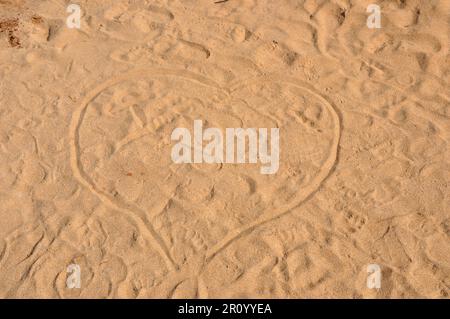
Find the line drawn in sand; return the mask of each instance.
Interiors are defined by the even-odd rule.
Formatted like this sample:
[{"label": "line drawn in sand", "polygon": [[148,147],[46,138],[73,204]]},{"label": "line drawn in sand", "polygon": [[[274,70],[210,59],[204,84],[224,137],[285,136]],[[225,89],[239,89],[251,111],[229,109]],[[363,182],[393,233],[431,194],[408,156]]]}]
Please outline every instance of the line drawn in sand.
[{"label": "line drawn in sand", "polygon": [[[201,273],[205,266],[218,254],[232,243],[247,235],[260,226],[283,216],[312,196],[321,186],[324,181],[334,169],[337,159],[341,129],[340,118],[334,106],[326,99],[318,93],[307,83],[291,78],[276,75],[264,76],[236,83],[228,88],[223,88],[211,80],[188,71],[161,69],[145,69],[131,72],[111,79],[88,93],[74,112],[70,127],[70,141],[71,165],[75,178],[108,206],[131,217],[137,225],[153,244],[165,261],[169,269],[176,272],[163,285],[173,292],[174,287],[189,279],[195,278],[197,287],[201,286]],[[267,83],[279,83],[295,87],[316,99],[325,107],[332,125],[331,132],[332,140],[320,168],[307,184],[296,192],[288,201],[276,207],[269,212],[262,210],[262,214],[257,218],[228,232],[222,239],[206,249],[203,256],[199,256],[200,260],[194,262],[196,266],[194,270],[185,267],[181,269],[179,264],[174,259],[162,235],[155,229],[145,209],[135,203],[123,200],[108,192],[97,184],[93,177],[86,172],[81,160],[82,150],[80,139],[80,130],[85,119],[88,107],[102,92],[124,81],[154,76],[165,77],[169,76],[186,79],[219,92],[225,97],[229,97],[244,87]],[[146,126],[146,121],[132,106],[131,114],[141,128]],[[146,135],[145,131],[135,134],[136,138]],[[200,291],[206,292],[204,286]],[[126,143],[132,142],[129,138]]]}]

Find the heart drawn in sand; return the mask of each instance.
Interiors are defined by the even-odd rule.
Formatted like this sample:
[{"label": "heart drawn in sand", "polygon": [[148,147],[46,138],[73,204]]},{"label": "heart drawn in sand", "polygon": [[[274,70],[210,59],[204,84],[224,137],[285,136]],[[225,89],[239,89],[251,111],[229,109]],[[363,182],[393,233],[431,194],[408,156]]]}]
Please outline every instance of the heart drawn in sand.
[{"label": "heart drawn in sand", "polygon": [[[109,206],[133,217],[143,235],[151,239],[170,267],[177,269],[184,261],[185,256],[179,253],[184,243],[177,237],[179,233],[193,232],[198,252],[208,261],[229,244],[263,224],[282,216],[303,202],[318,189],[334,167],[340,136],[340,120],[333,106],[306,83],[283,76],[270,75],[234,83],[226,88],[205,77],[186,71],[158,69],[146,69],[136,71],[111,79],[87,94],[73,116],[71,126],[71,164],[76,178]],[[171,158],[171,132],[178,127],[185,127],[191,130],[194,120],[203,120],[204,127],[229,128],[279,128],[280,140],[280,167],[276,174],[264,175],[260,173],[261,164],[175,164]]]}]

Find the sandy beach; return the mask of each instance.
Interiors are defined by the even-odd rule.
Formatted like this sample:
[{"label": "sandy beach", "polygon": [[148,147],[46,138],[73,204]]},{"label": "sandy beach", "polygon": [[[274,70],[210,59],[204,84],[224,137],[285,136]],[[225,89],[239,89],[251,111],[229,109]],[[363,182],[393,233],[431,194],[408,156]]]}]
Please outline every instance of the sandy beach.
[{"label": "sandy beach", "polygon": [[450,0],[288,0],[270,1],[248,0],[82,0],[75,2],[60,0],[0,0],[0,298],[450,298]]}]

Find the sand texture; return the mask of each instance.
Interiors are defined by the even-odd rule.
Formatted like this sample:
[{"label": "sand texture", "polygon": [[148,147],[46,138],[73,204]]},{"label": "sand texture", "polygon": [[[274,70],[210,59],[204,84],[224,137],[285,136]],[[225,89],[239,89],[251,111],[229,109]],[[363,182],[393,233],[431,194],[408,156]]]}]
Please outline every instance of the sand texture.
[{"label": "sand texture", "polygon": [[[450,0],[284,0],[270,1],[248,0],[80,0],[81,29],[67,27],[68,0],[0,0],[0,298],[450,298]],[[202,120],[205,128],[279,128],[279,170],[274,174],[260,174],[261,163],[176,164],[171,160],[171,132],[178,127],[192,128],[194,120]],[[366,8],[373,2],[381,7],[381,29],[368,28]],[[381,288],[372,289],[367,286],[367,266],[373,264],[381,266]],[[80,288],[68,286],[68,265],[77,265],[81,273]]]}]

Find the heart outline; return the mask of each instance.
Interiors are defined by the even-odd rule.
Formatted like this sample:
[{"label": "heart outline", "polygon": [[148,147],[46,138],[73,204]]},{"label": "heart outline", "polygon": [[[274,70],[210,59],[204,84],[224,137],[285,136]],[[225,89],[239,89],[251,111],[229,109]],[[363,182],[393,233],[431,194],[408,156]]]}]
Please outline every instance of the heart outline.
[{"label": "heart outline", "polygon": [[319,170],[310,183],[301,191],[295,194],[294,199],[274,210],[269,214],[265,213],[250,223],[232,230],[217,243],[207,250],[205,256],[205,264],[209,263],[218,253],[227,247],[234,241],[262,225],[269,222],[282,217],[311,197],[320,187],[334,169],[337,159],[341,134],[341,121],[336,107],[307,83],[294,78],[273,74],[260,76],[240,81],[230,85],[228,90],[208,78],[186,70],[156,69],[149,68],[132,71],[112,78],[101,84],[86,94],[72,116],[69,133],[70,151],[70,162],[74,177],[107,205],[114,209],[125,213],[133,217],[137,224],[148,231],[156,249],[164,259],[169,269],[174,270],[180,269],[172,257],[166,244],[147,217],[144,211],[134,205],[115,202],[112,196],[98,188],[95,183],[83,169],[80,160],[79,132],[88,106],[101,92],[124,81],[140,76],[157,75],[171,75],[186,78],[217,89],[229,96],[237,89],[253,83],[272,82],[288,83],[313,95],[323,103],[328,110],[333,122],[333,138],[329,153]]}]

